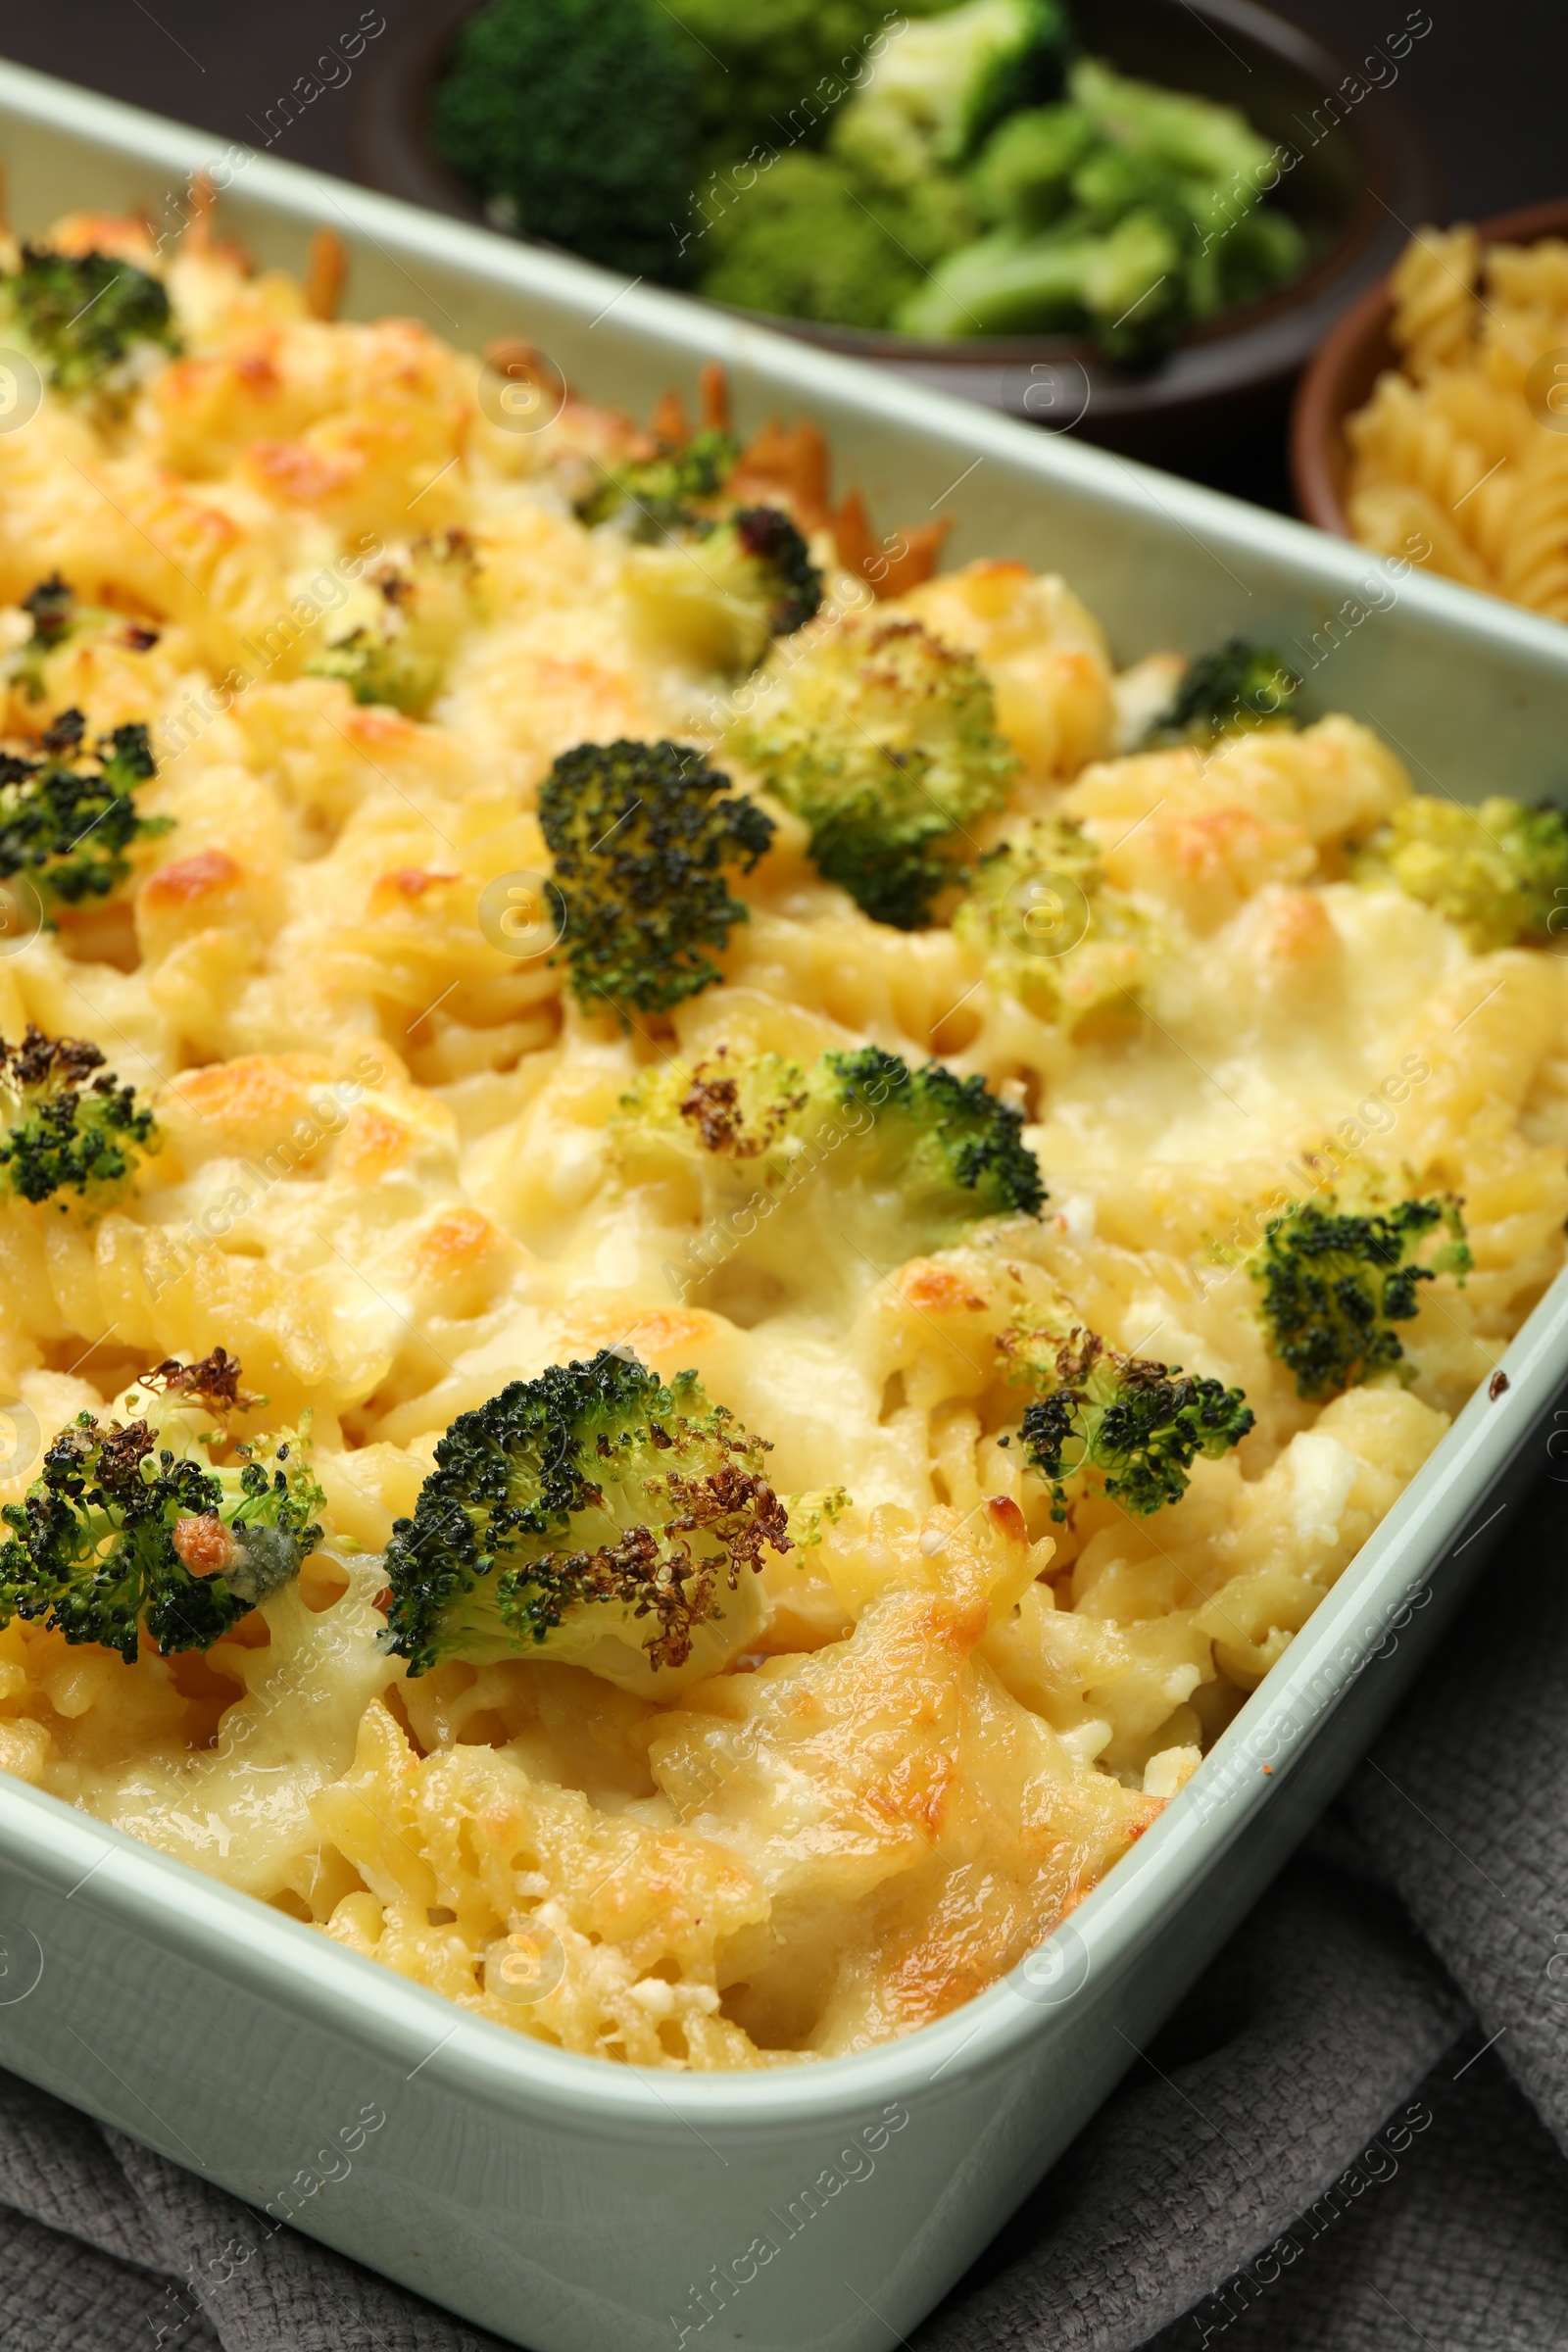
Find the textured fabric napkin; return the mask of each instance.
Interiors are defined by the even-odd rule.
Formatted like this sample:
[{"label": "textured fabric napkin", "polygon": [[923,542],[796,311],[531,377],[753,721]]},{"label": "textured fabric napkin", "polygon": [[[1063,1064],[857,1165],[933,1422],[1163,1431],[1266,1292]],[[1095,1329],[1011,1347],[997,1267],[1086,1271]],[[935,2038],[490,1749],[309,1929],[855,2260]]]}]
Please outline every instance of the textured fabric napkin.
[{"label": "textured fabric napkin", "polygon": [[[1544,2352],[1568,2338],[1568,1604],[1565,1490],[1548,1480],[1525,1508],[1443,1652],[1303,1855],[1289,1868],[1083,2136],[916,2337],[913,2352],[1192,2352],[1226,2337],[1226,2352],[1343,2352],[1421,2342],[1432,2352]],[[0,2075],[0,2349],[11,2352],[495,2352],[492,2338],[285,2229],[272,2234],[253,2210],[14,2078]]]}]

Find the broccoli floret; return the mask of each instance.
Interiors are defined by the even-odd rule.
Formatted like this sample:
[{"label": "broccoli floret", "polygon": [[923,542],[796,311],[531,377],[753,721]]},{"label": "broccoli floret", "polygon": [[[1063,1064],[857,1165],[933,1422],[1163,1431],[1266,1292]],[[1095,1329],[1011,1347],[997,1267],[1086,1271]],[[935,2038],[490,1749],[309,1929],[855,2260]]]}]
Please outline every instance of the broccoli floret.
[{"label": "broccoli floret", "polygon": [[1368,887],[1394,887],[1433,907],[1460,928],[1479,952],[1550,936],[1554,912],[1568,906],[1568,813],[1545,803],[1535,808],[1501,797],[1488,798],[1475,809],[1443,797],[1415,795],[1399,804],[1350,862],[1354,879]]},{"label": "broccoli floret", "polygon": [[686,443],[661,446],[652,456],[604,470],[594,488],[576,504],[577,517],[589,526],[618,519],[637,540],[658,541],[670,531],[695,526],[705,510],[721,495],[739,456],[738,444],[720,426],[700,428]]},{"label": "broccoli floret", "polygon": [[24,1502],[0,1509],[12,1536],[0,1551],[0,1621],[43,1619],[73,1643],[100,1642],[134,1663],[140,1629],[164,1651],[208,1649],[265,1597],[295,1576],[323,1534],[314,1517],[325,1498],[308,1464],[304,1441],[291,1433],[242,1452],[240,1463],[214,1468],[202,1453],[174,1451],[145,1418],[105,1424],[84,1411],[53,1441]]},{"label": "broccoli floret", "polygon": [[[844,62],[864,56],[874,36],[886,37],[890,21],[885,0],[659,0],[688,34],[700,77],[699,109],[709,156],[715,162],[753,152],[761,155],[818,141],[845,96]],[[929,0],[922,0],[908,14],[929,14]]]},{"label": "broccoli floret", "polygon": [[50,1038],[30,1023],[21,1044],[0,1043],[0,1182],[21,1198],[37,1204],[66,1190],[99,1200],[128,1178],[139,1155],[154,1145],[157,1132],[151,1111],[137,1105],[133,1091],[105,1069],[105,1054],[89,1041]]},{"label": "broccoli floret", "polygon": [[694,1064],[678,1059],[650,1072],[624,1101],[612,1134],[620,1181],[648,1188],[651,1208],[691,1236],[664,1271],[681,1298],[700,1295],[718,1310],[751,1325],[778,1312],[808,1312],[839,1327],[880,1277],[907,1261],[956,1245],[984,1219],[1038,1214],[1046,1197],[1038,1164],[1022,1139],[1022,1113],[988,1091],[981,1077],[961,1078],[935,1061],[916,1068],[876,1048],[831,1053],[806,1067],[774,1053],[750,1054],[720,1047]]},{"label": "broccoli floret", "polygon": [[1234,637],[1213,652],[1191,661],[1168,707],[1152,722],[1145,738],[1145,748],[1185,743],[1204,744],[1226,734],[1273,722],[1291,723],[1290,707],[1302,682],[1277,651]]},{"label": "broccoli floret", "polygon": [[916,187],[933,167],[959,167],[971,158],[989,131],[1008,113],[1054,100],[1061,93],[1070,41],[1066,16],[1055,0],[967,0],[965,5],[898,30],[875,62],[857,95],[846,105],[832,132],[833,148],[873,180],[896,189]]},{"label": "broccoli floret", "polygon": [[1037,1215],[1046,1198],[1036,1158],[1022,1141],[1022,1113],[988,1090],[982,1076],[959,1077],[937,1060],[913,1068],[900,1056],[870,1046],[853,1051],[832,1051],[806,1068],[775,1054],[732,1054],[725,1047],[696,1065],[672,1061],[649,1076],[623,1103],[622,1139],[633,1148],[652,1137],[675,1138],[693,1152],[735,1162],[760,1161],[759,1176],[789,1188],[798,1163],[816,1166],[831,1128],[834,1184],[861,1183],[898,1193],[901,1216],[926,1234],[919,1248],[937,1248],[981,1218],[1015,1213]]},{"label": "broccoli floret", "polygon": [[938,262],[931,273],[899,302],[892,321],[902,333],[940,339],[1067,329],[1084,318],[1084,275],[1097,241],[1064,223],[1055,231],[1025,239],[1007,228],[967,243]]},{"label": "broccoli floret", "polygon": [[822,577],[799,529],[780,509],[751,506],[686,539],[671,539],[662,547],[633,549],[627,559],[622,578],[642,632],[662,652],[698,668],[738,674],[755,668],[772,639],[789,635],[814,617],[822,600]]},{"label": "broccoli floret", "polygon": [[1157,356],[1190,322],[1295,275],[1307,257],[1303,238],[1282,214],[1254,226],[1259,178],[1271,152],[1239,115],[1209,103],[1124,79],[1091,59],[1071,70],[1071,103],[1019,113],[1002,125],[969,172],[972,197],[994,233],[947,253],[929,280],[904,296],[894,321],[906,332],[943,337],[1076,328],[1089,330],[1108,357],[1134,363]]},{"label": "broccoli floret", "polygon": [[1108,231],[1098,230],[1080,215],[1068,215],[1052,230],[1022,239],[1010,230],[994,233],[952,253],[898,308],[895,323],[907,333],[944,338],[1088,326],[1110,357],[1133,359],[1152,354],[1181,326],[1182,245],[1168,220],[1146,209],[1130,213]]},{"label": "broccoli floret", "polygon": [[1149,917],[1121,893],[1106,884],[1099,852],[1074,818],[1034,818],[981,858],[954,920],[955,932],[984,957],[990,982],[1013,996],[1038,1017],[1070,1029],[1102,1006],[1136,1007],[1150,977],[1158,940]]},{"label": "broccoli floret", "polygon": [[1253,194],[1272,158],[1272,148],[1239,111],[1214,102],[1118,74],[1101,60],[1085,57],[1074,62],[1069,77],[1071,100],[1089,116],[1100,135],[1118,148],[1141,153],[1176,172],[1210,185],[1233,183]]},{"label": "broccoli floret", "polygon": [[937,892],[956,880],[968,826],[1005,800],[1018,760],[997,730],[992,689],[972,656],[941,643],[913,619],[882,620],[853,614],[802,652],[730,728],[731,747],[810,828],[810,854],[823,876],[847,889],[867,915],[906,930],[924,924]]},{"label": "broccoli floret", "polygon": [[166,833],[172,819],[141,816],[133,799],[136,787],[157,772],[145,724],[120,725],[97,746],[96,768],[79,769],[69,763],[79,753],[83,732],[82,713],[72,709],[62,714],[43,738],[43,759],[0,753],[0,880],[24,873],[48,903],[76,906],[89,898],[106,898],[131,870],[124,852],[132,842]]},{"label": "broccoli floret", "polygon": [[1010,117],[996,129],[970,172],[970,185],[977,208],[985,221],[1025,234],[1049,227],[1066,209],[1071,197],[1073,174],[1096,142],[1096,130],[1086,113],[1071,104],[1024,110]]},{"label": "broccoli floret", "polygon": [[782,155],[738,201],[711,217],[701,248],[705,266],[697,288],[707,299],[760,312],[870,328],[887,327],[899,299],[919,282],[920,269],[905,235],[906,207],[858,186],[855,173],[832,158],[799,150]]},{"label": "broccoli floret", "polygon": [[539,814],[565,918],[563,952],[579,1001],[591,1010],[613,1009],[628,1028],[627,1006],[646,1012],[664,1012],[721,976],[707,950],[722,951],[733,926],[749,919],[749,909],[726,888],[724,868],[752,869],[770,845],[775,825],[751,800],[722,797],[729,781],[690,746],[621,741],[607,746],[582,745],[560,756],[540,790]]},{"label": "broccoli floret", "polygon": [[471,616],[476,559],[472,542],[466,530],[456,529],[417,539],[401,562],[384,563],[366,584],[379,597],[373,621],[360,624],[305,663],[305,674],[340,678],[361,705],[384,704],[413,716],[423,716],[440,690],[450,658]]},{"label": "broccoli floret", "polygon": [[633,1688],[683,1669],[687,1680],[715,1671],[749,1642],[765,1614],[755,1577],[764,1547],[792,1549],[785,1511],[760,1470],[768,1446],[708,1399],[695,1372],[682,1372],[667,1386],[634,1359],[604,1350],[591,1361],[549,1367],[456,1419],[436,1447],[436,1467],[419,1491],[414,1518],[397,1521],[385,1559],[390,1588],[386,1643],[417,1676],[450,1657],[476,1663],[518,1655],[570,1663]]},{"label": "broccoli floret", "polygon": [[1187,265],[1187,295],[1193,317],[1200,320],[1260,298],[1297,278],[1308,264],[1309,248],[1304,234],[1288,215],[1274,208],[1256,208],[1236,218],[1221,190],[1194,203],[1200,228],[1208,231],[1208,241],[1191,256]]},{"label": "broccoli floret", "polygon": [[[1449,1270],[1462,1280],[1472,1263],[1458,1203],[1451,1200],[1404,1200],[1390,1211],[1357,1216],[1308,1201],[1271,1220],[1249,1271],[1261,1288],[1260,1311],[1273,1350],[1295,1375],[1299,1396],[1322,1398],[1400,1364],[1404,1350],[1393,1325],[1416,1315],[1418,1284]],[[1425,1265],[1412,1262],[1424,1237],[1441,1224],[1450,1237]]]},{"label": "broccoli floret", "polygon": [[1051,1488],[1053,1518],[1060,1522],[1069,1514],[1064,1481],[1086,1470],[1097,1473],[1104,1493],[1129,1512],[1143,1517],[1181,1499],[1198,1455],[1217,1459],[1250,1432],[1255,1419],[1242,1390],[1115,1350],[1093,1333],[1077,1327],[1061,1342],[1034,1332],[1013,1334],[1008,1348],[1024,1375],[1048,1390],[1023,1412],[1020,1437],[1028,1461]]},{"label": "broccoli floret", "polygon": [[139,357],[148,353],[173,354],[180,348],[164,284],[129,263],[98,252],[73,257],[24,244],[19,270],[0,283],[22,332],[55,387],[66,394],[114,393],[130,388]]},{"label": "broccoli floret", "polygon": [[435,89],[430,124],[439,155],[485,196],[498,222],[630,274],[675,274],[681,239],[676,223],[688,206],[696,171],[699,129],[697,58],[664,14],[640,0],[493,0],[460,28],[450,68]]},{"label": "broccoli floret", "polygon": [[401,649],[386,636],[362,624],[305,663],[305,674],[338,679],[347,685],[356,704],[384,705],[413,715],[426,708],[438,681],[426,665],[400,659]]}]

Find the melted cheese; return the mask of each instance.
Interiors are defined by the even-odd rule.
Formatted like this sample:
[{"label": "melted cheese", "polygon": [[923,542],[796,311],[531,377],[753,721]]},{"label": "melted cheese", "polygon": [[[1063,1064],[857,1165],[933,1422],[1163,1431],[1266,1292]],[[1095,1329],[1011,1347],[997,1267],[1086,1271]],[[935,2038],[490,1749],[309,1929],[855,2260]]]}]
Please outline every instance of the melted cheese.
[{"label": "melted cheese", "polygon": [[[0,1372],[17,1411],[45,1437],[163,1356],[230,1348],[277,1423],[313,1410],[329,1539],[305,1575],[203,1657],[121,1659],[21,1620],[0,1631],[0,1764],[512,2029],[637,2064],[731,2068],[852,2051],[935,2018],[1009,1970],[1117,1860],[1298,1631],[1560,1266],[1568,1200],[1568,1006],[1559,964],[1528,951],[1482,957],[1424,906],[1337,880],[1336,844],[1410,789],[1388,747],[1346,718],[1190,751],[1111,757],[1117,711],[1150,713],[1174,671],[1158,661],[1117,688],[1101,628],[1059,580],[985,564],[910,591],[905,608],[985,665],[1021,764],[1014,812],[1074,814],[1158,936],[1140,1019],[1061,1028],[997,986],[953,930],[889,931],[814,874],[801,824],[782,813],[715,986],[640,1031],[584,1016],[544,953],[509,954],[479,902],[548,867],[534,801],[551,759],[577,741],[700,731],[724,692],[648,646],[623,588],[624,543],[573,518],[571,486],[630,429],[572,401],[546,431],[514,436],[486,417],[477,364],[408,320],[339,326],[307,318],[297,288],[202,252],[170,270],[187,346],[122,417],[47,404],[0,447],[0,639],[23,642],[22,598],[52,568],[109,614],[46,659],[42,701],[11,689],[5,729],[25,740],[73,704],[96,730],[144,718],[161,758],[145,803],[172,826],[139,846],[124,899],[0,958],[0,1028],[88,1036],[156,1106],[164,1143],[134,1191],[97,1219],[9,1200],[0,1212]],[[410,1678],[378,1648],[380,1554],[453,1415],[547,1365],[624,1342],[664,1376],[686,1367],[772,1445],[781,1493],[845,1487],[853,1506],[809,1546],[766,1565],[757,1652],[706,1683],[630,1691],[570,1666],[522,1659]],[[980,1074],[1026,1104],[1053,1200],[935,1258],[883,1266],[845,1246],[829,1175],[793,1200],[770,1239],[674,1169],[627,1162],[615,1118],[639,1073],[671,1054],[770,1050],[802,1058],[866,1042]],[[1307,1405],[1265,1347],[1242,1257],[1270,1204],[1325,1166],[1348,1183],[1462,1194],[1477,1270],[1427,1287],[1407,1343],[1412,1377]],[[1109,1343],[1245,1387],[1257,1428],[1150,1524],[1084,1494],[1063,1526],[1005,1436],[1021,1409],[995,1342],[1018,1310],[1065,1296]],[[424,718],[358,704],[308,662],[380,608],[377,565],[413,565],[419,535],[457,529],[472,544],[472,584],[440,608],[443,683]]]}]

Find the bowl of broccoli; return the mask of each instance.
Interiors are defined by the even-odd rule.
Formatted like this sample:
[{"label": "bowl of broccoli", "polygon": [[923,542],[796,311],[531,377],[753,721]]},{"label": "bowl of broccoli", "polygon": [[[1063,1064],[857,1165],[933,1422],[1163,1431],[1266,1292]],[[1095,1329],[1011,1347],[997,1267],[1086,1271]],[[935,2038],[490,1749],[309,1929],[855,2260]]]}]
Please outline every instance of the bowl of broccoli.
[{"label": "bowl of broccoli", "polygon": [[1143,454],[1166,455],[1227,434],[1246,409],[1279,411],[1293,378],[1346,304],[1387,269],[1401,239],[1396,218],[1424,217],[1435,191],[1426,146],[1392,86],[1419,32],[1404,28],[1353,73],[1294,27],[1244,0],[447,0],[411,15],[363,79],[356,138],[362,175],[389,191],[569,252],[622,276],[664,284],[1006,411]]}]

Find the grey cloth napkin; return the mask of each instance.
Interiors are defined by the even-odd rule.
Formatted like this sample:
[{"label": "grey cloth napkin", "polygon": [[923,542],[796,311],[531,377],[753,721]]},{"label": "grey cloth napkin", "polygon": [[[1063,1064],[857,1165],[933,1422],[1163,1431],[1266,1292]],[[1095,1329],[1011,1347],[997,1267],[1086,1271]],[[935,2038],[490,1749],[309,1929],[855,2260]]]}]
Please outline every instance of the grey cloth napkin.
[{"label": "grey cloth napkin", "polygon": [[[913,2352],[1193,2352],[1226,2338],[1225,2352],[1348,2352],[1402,2343],[1439,2352],[1544,2352],[1568,2340],[1568,1587],[1564,1494],[1548,1480],[1526,1507],[1444,1651],[1300,1858],[1292,1864],[1092,2125],[916,2337]],[[494,2339],[287,2230],[274,2232],[248,2207],[16,2079],[0,2074],[0,2352],[499,2352]]]}]

